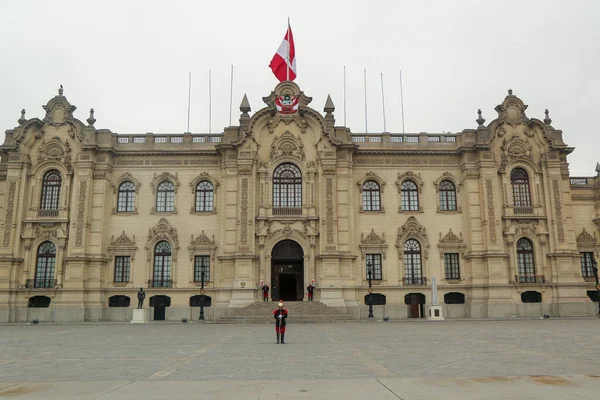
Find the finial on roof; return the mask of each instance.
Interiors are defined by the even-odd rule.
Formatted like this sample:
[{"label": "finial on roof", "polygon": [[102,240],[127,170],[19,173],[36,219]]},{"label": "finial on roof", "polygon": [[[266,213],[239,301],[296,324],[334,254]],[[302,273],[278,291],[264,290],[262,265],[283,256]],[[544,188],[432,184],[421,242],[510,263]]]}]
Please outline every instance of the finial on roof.
[{"label": "finial on roof", "polygon": [[26,111],[27,110],[23,109],[21,111],[21,116],[18,120],[18,123],[21,125],[23,125],[27,120],[25,116]]},{"label": "finial on roof", "polygon": [[96,119],[94,117],[94,110],[92,107],[90,110],[90,115],[87,121],[90,126],[93,126],[96,121]]},{"label": "finial on roof", "polygon": [[482,113],[481,109],[478,109],[477,114],[478,112],[478,117],[476,121],[480,127],[482,127],[486,120],[482,117]]},{"label": "finial on roof", "polygon": [[60,84],[60,87],[58,91],[59,96],[63,96],[63,86],[64,85]]},{"label": "finial on roof", "polygon": [[595,171],[596,171],[598,176],[600,176],[600,163],[597,162],[596,168]]},{"label": "finial on roof", "polygon": [[552,119],[549,116],[549,110],[547,109],[545,109],[545,116],[544,120],[543,120],[546,125],[550,125],[552,123]]},{"label": "finial on roof", "polygon": [[251,111],[251,108],[246,94],[245,93],[239,108],[242,113],[247,113]]},{"label": "finial on roof", "polygon": [[513,90],[512,89],[508,89],[508,95],[513,95]]},{"label": "finial on roof", "polygon": [[335,107],[331,98],[329,94],[328,95],[325,106],[324,107],[324,112],[327,113],[332,113],[335,111]]}]

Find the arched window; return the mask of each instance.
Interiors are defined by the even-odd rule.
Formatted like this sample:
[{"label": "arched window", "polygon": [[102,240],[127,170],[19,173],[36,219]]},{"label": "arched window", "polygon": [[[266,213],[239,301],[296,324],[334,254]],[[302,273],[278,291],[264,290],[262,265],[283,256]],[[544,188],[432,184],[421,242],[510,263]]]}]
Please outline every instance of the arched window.
[{"label": "arched window", "polygon": [[423,284],[424,282],[422,275],[421,254],[421,250],[419,242],[413,239],[408,239],[404,245],[404,261],[405,271],[404,284],[410,285],[411,284]]},{"label": "arched window", "polygon": [[214,188],[211,182],[207,181],[201,181],[196,187],[196,191],[195,212],[212,212],[214,203]]},{"label": "arched window", "polygon": [[50,170],[44,175],[42,185],[42,194],[41,198],[40,209],[45,210],[59,210],[59,204],[60,192],[62,180],[60,172],[56,170]]},{"label": "arched window", "polygon": [[171,278],[172,274],[172,267],[171,244],[166,241],[161,241],[155,246],[153,276],[152,287],[172,287],[172,282]]},{"label": "arched window", "polygon": [[169,181],[164,181],[158,185],[157,191],[156,208],[156,212],[174,212],[174,192],[175,186]]},{"label": "arched window", "polygon": [[117,212],[135,212],[135,187],[134,183],[130,181],[126,181],[119,186],[118,193]]},{"label": "arched window", "polygon": [[402,211],[417,211],[419,210],[417,185],[413,181],[407,180],[401,183],[401,207]]},{"label": "arched window", "polygon": [[302,178],[300,169],[292,164],[286,163],[278,166],[275,170],[273,176],[273,208],[302,208]]},{"label": "arched window", "polygon": [[33,288],[51,288],[55,287],[55,281],[54,276],[56,260],[56,246],[51,241],[46,241],[41,244],[38,249],[37,255],[35,276]]},{"label": "arched window", "polygon": [[380,194],[380,187],[378,183],[374,181],[370,180],[364,183],[362,187],[363,209],[365,211],[381,211]]},{"label": "arched window", "polygon": [[513,199],[514,207],[522,210],[515,210],[516,213],[532,213],[529,180],[528,174],[523,168],[516,168],[511,171],[510,177],[513,191]]},{"label": "arched window", "polygon": [[522,238],[517,241],[517,253],[518,275],[518,281],[521,283],[536,283],[536,276],[532,242],[526,238]]},{"label": "arched window", "polygon": [[457,207],[456,196],[456,189],[454,184],[451,181],[445,180],[439,184],[439,193],[440,211],[456,211]]}]

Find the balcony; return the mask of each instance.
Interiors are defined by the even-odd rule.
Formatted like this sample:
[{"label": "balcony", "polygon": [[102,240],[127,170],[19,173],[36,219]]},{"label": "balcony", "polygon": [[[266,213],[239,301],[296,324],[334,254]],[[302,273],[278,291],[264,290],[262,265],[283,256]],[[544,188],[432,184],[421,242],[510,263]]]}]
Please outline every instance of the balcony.
[{"label": "balcony", "polygon": [[520,283],[530,284],[541,283],[546,283],[545,277],[546,276],[542,275],[524,274],[526,275],[516,275],[515,278],[515,282]]},{"label": "balcony", "polygon": [[57,280],[55,279],[27,279],[25,287],[28,288],[55,288],[56,286]]},{"label": "balcony", "polygon": [[171,280],[149,280],[148,283],[148,288],[172,288],[172,285],[173,281]]},{"label": "balcony", "polygon": [[427,278],[425,277],[403,277],[403,285],[427,285]]},{"label": "balcony", "polygon": [[534,214],[533,207],[513,207],[513,211],[514,215],[532,215]]},{"label": "balcony", "polygon": [[38,209],[38,218],[55,218],[59,217],[59,209]]},{"label": "balcony", "polygon": [[294,207],[292,208],[273,208],[273,216],[301,216],[302,214],[302,208],[300,207]]}]

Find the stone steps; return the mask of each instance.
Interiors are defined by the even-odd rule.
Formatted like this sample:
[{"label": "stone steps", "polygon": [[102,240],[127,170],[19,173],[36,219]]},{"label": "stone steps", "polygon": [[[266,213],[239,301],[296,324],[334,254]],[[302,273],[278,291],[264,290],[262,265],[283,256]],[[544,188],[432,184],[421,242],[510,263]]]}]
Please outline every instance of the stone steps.
[{"label": "stone steps", "polygon": [[[309,323],[356,322],[355,318],[347,314],[315,301],[316,302],[286,302],[284,306],[288,311],[290,316],[288,318],[289,323]],[[265,324],[274,322],[272,314],[273,310],[277,308],[277,302],[257,302],[248,306],[240,308],[231,308],[227,310],[227,315],[218,319],[214,323],[235,324]]]}]

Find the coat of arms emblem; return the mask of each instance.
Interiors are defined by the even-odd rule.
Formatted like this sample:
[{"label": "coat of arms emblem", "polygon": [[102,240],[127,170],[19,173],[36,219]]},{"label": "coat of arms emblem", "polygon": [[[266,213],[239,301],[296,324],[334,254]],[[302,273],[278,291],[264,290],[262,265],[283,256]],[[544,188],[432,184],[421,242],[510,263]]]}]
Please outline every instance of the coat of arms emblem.
[{"label": "coat of arms emblem", "polygon": [[297,112],[299,107],[299,101],[298,96],[291,97],[290,95],[283,95],[285,96],[280,96],[276,98],[275,105],[279,113],[284,114],[292,114]]}]

